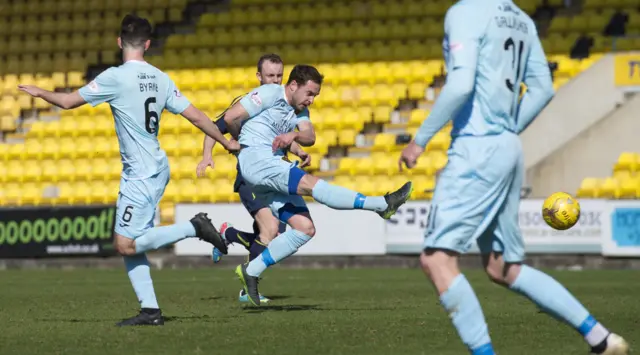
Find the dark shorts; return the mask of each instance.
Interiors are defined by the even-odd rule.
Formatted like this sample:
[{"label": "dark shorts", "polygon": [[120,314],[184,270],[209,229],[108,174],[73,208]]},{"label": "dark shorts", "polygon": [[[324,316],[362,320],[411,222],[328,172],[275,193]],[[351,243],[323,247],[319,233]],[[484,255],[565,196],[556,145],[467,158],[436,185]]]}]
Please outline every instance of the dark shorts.
[{"label": "dark shorts", "polygon": [[240,197],[240,201],[252,217],[255,217],[255,215],[261,208],[270,208],[265,202],[258,198],[256,196],[252,191],[251,187],[245,182],[241,182],[238,186],[237,191]]}]

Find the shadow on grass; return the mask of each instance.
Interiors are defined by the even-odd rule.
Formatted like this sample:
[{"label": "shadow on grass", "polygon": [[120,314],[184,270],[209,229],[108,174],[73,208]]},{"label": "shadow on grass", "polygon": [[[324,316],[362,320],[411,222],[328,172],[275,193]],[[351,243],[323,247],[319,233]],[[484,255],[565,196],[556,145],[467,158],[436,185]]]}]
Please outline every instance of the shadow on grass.
[{"label": "shadow on grass", "polygon": [[247,313],[259,313],[276,311],[277,312],[285,312],[300,311],[323,310],[317,306],[319,305],[266,305],[258,307],[253,307],[249,306],[245,309]]}]

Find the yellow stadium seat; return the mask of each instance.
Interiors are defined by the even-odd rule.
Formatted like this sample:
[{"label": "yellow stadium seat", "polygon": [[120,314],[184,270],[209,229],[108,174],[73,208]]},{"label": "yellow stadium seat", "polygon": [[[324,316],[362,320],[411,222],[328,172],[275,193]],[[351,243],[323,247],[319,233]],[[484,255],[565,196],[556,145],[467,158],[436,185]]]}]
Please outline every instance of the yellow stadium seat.
[{"label": "yellow stadium seat", "polygon": [[358,176],[354,179],[356,179],[357,188],[356,190],[362,194],[370,196],[375,194],[377,189],[376,190],[376,185],[375,185],[371,176]]},{"label": "yellow stadium seat", "polygon": [[71,204],[89,204],[90,202],[92,192],[91,185],[86,182],[77,182],[73,184],[73,193],[71,197]]},{"label": "yellow stadium seat", "polygon": [[640,193],[640,180],[637,178],[629,178],[619,182],[620,189],[620,193],[617,197],[621,199],[635,199]]},{"label": "yellow stadium seat", "polygon": [[397,157],[383,153],[381,154],[377,154],[372,156],[373,166],[373,174],[378,175],[391,175],[398,171]]},{"label": "yellow stadium seat", "polygon": [[21,197],[21,185],[16,183],[10,183],[8,184],[7,184],[3,187],[5,195],[5,204],[10,205],[18,205]]},{"label": "yellow stadium seat", "polygon": [[355,159],[355,164],[353,168],[353,174],[358,175],[371,175],[373,172],[374,164],[374,160],[370,157],[364,157],[356,160]]},{"label": "yellow stadium seat", "polygon": [[0,164],[2,161],[6,161],[8,157],[9,149],[10,146],[8,144],[0,143]]},{"label": "yellow stadium seat", "polygon": [[54,182],[58,181],[58,162],[51,160],[39,161],[42,167],[42,171],[41,180],[45,182]]},{"label": "yellow stadium seat", "polygon": [[372,151],[382,151],[387,152],[391,151],[396,144],[396,135],[391,133],[378,133],[374,139],[374,143],[372,147]]},{"label": "yellow stadium seat", "polygon": [[442,131],[440,131],[432,138],[427,147],[427,150],[431,151],[429,150],[445,151],[449,148],[451,141],[451,140],[450,136],[446,133]]},{"label": "yellow stadium seat", "polygon": [[216,197],[214,192],[215,188],[215,184],[213,180],[209,179],[198,179],[194,182],[196,189],[197,193],[195,197],[197,202],[205,203],[210,202]]},{"label": "yellow stadium seat", "polygon": [[92,172],[93,168],[92,167],[92,160],[86,159],[74,159],[75,169],[75,181],[87,181],[91,180]]},{"label": "yellow stadium seat", "polygon": [[610,199],[618,198],[620,191],[620,187],[618,181],[612,178],[606,178],[602,184],[601,183],[599,197],[603,198]]},{"label": "yellow stadium seat", "polygon": [[338,145],[347,147],[350,146],[354,146],[355,144],[355,140],[357,135],[357,131],[352,129],[343,129],[338,132]]},{"label": "yellow stadium seat", "polygon": [[373,113],[373,121],[377,123],[389,123],[391,119],[391,113],[394,109],[390,106],[378,106],[374,108]]},{"label": "yellow stadium seat", "polygon": [[26,158],[26,152],[25,145],[21,143],[13,143],[15,144],[11,144],[8,151],[7,158],[11,160],[21,160]]},{"label": "yellow stadium seat", "polygon": [[447,154],[442,152],[433,152],[428,154],[430,161],[431,159],[431,165],[434,169],[435,173],[439,171],[444,168],[448,161]]},{"label": "yellow stadium seat", "polygon": [[215,188],[212,195],[213,202],[233,202],[236,198],[236,194],[233,190],[233,184],[231,180],[225,179],[220,179],[215,181]]},{"label": "yellow stadium seat", "polygon": [[8,168],[8,164],[5,162],[0,162],[0,183],[4,183],[7,181],[8,175],[7,177]]},{"label": "yellow stadium seat", "polygon": [[614,171],[625,171],[636,172],[638,169],[640,158],[637,153],[627,152],[622,152],[619,157],[617,161],[614,166]]},{"label": "yellow stadium seat", "polygon": [[26,152],[25,156],[30,159],[37,159],[41,157],[41,154],[43,147],[39,140],[28,140],[25,142],[25,146]]},{"label": "yellow stadium seat", "polygon": [[197,198],[198,192],[195,183],[194,179],[183,179],[178,182],[178,201],[185,203],[193,203],[197,202]]},{"label": "yellow stadium seat", "polygon": [[19,205],[26,206],[37,206],[41,203],[42,199],[42,190],[37,184],[33,183],[26,183],[21,186],[21,195],[19,201]]},{"label": "yellow stadium seat", "polygon": [[7,181],[12,182],[20,182],[24,181],[25,164],[21,161],[13,160],[15,161],[10,161],[7,167]]},{"label": "yellow stadium seat", "polygon": [[79,137],[74,139],[75,144],[75,148],[70,157],[85,158],[91,158],[95,155],[94,142],[90,137]]},{"label": "yellow stadium seat", "polygon": [[410,116],[408,123],[409,127],[419,127],[422,123],[427,117],[429,113],[429,111],[425,109],[415,109],[411,111]]},{"label": "yellow stadium seat", "polygon": [[338,175],[353,175],[355,169],[356,159],[349,157],[344,157],[339,160],[338,167],[336,171],[337,176]]}]

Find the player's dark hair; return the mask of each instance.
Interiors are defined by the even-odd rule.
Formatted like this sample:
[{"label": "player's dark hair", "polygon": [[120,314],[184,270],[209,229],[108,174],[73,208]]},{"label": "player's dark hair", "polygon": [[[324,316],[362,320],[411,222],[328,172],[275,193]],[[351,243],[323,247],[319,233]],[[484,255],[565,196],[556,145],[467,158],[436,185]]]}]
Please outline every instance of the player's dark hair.
[{"label": "player's dark hair", "polygon": [[144,48],[145,42],[151,38],[152,32],[152,27],[149,21],[134,14],[128,14],[123,18],[121,25],[120,37],[122,42],[123,47]]},{"label": "player's dark hair", "polygon": [[315,67],[308,65],[296,65],[292,70],[287,81],[287,85],[295,81],[299,85],[305,85],[309,81],[315,82],[316,84],[321,85],[323,80],[323,76]]},{"label": "player's dark hair", "polygon": [[265,54],[260,57],[257,64],[257,72],[262,72],[262,68],[264,61],[268,61],[275,64],[283,64],[283,61],[279,55],[272,53],[268,53],[270,54]]}]

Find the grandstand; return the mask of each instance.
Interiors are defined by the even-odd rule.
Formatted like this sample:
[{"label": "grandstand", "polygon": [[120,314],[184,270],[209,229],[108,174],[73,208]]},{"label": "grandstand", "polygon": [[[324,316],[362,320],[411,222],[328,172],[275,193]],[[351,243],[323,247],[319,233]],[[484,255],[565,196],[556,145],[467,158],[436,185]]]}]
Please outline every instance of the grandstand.
[{"label": "grandstand", "polygon": [[[310,114],[319,134],[316,145],[309,150],[313,157],[312,171],[366,194],[383,194],[408,178],[397,174],[397,156],[427,115],[445,73],[441,57],[444,15],[451,2],[442,0],[405,0],[398,2],[366,0],[356,2],[335,0],[325,2],[245,0],[217,4],[176,0],[98,1],[0,0],[0,20],[8,26],[0,26],[0,125],[4,140],[0,147],[0,206],[112,204],[116,201],[121,167],[112,119],[107,104],[64,112],[16,91],[18,82],[59,90],[78,88],[90,79],[86,74],[98,68],[118,63],[115,38],[121,17],[132,10],[161,27],[175,30],[166,36],[160,33],[148,61],[169,73],[185,95],[213,118],[235,97],[255,87],[255,60],[265,52],[278,52],[286,62],[285,75],[294,63],[304,62],[316,64],[327,80]],[[554,69],[554,85],[557,90],[590,69],[611,47],[611,41],[601,34],[616,10],[629,8],[628,33],[640,32],[640,14],[633,1],[587,0],[567,8],[563,1],[526,0],[517,2],[525,11],[536,15],[545,50]],[[161,119],[160,141],[170,158],[172,177],[161,207],[162,222],[172,221],[174,204],[197,202],[235,202],[239,198],[231,191],[236,161],[216,146],[215,167],[206,179],[195,179],[195,167],[200,158],[202,134],[188,122],[165,112]],[[586,177],[577,192],[580,196],[604,198],[638,198],[640,193],[635,173],[640,170],[639,153],[622,152],[609,178]],[[437,171],[446,165],[450,126],[446,127],[430,142],[427,155],[409,175],[416,185],[415,199],[429,199]],[[570,49],[582,33],[594,40],[590,55],[584,59],[571,59]],[[617,50],[640,48],[640,40],[624,38],[616,42]]]}]

